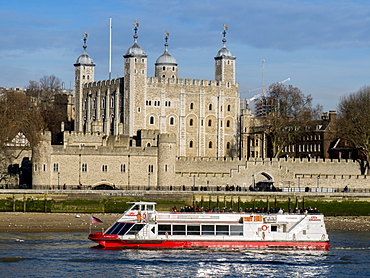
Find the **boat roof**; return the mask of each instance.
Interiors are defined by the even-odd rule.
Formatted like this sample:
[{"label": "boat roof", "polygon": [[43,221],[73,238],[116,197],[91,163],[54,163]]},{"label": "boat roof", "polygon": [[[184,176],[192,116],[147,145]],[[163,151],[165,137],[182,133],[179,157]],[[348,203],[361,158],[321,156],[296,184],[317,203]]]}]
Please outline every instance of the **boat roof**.
[{"label": "boat roof", "polygon": [[129,204],[133,204],[146,205],[144,204],[149,205],[154,205],[158,203],[154,202],[150,202],[140,201],[138,202],[126,202]]}]

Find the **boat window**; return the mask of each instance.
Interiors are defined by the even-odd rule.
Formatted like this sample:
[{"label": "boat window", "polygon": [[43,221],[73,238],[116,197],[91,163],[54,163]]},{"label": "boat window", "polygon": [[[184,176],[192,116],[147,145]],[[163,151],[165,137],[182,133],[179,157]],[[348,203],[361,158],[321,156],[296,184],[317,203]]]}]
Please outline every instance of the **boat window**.
[{"label": "boat window", "polygon": [[173,235],[185,235],[185,231],[186,225],[173,225]]},{"label": "boat window", "polygon": [[275,225],[271,225],[271,232],[277,232],[277,226]]},{"label": "boat window", "polygon": [[243,235],[243,226],[241,225],[231,225],[230,228],[230,235],[232,236],[236,236]]},{"label": "boat window", "polygon": [[227,225],[216,225],[216,235],[227,236],[229,235],[229,226]]},{"label": "boat window", "polygon": [[125,235],[128,230],[133,226],[133,223],[125,223],[121,229],[117,234],[120,235]]},{"label": "boat window", "polygon": [[105,234],[112,234],[112,230],[113,232],[115,228],[121,224],[122,223],[116,222],[108,231],[107,230]]},{"label": "boat window", "polygon": [[136,205],[130,210],[140,210],[140,205]]},{"label": "boat window", "polygon": [[134,223],[125,223],[117,222],[104,234],[113,235],[122,234],[121,230],[123,230],[127,231],[133,224]]},{"label": "boat window", "polygon": [[188,225],[187,228],[187,235],[200,235],[200,225]]},{"label": "boat window", "polygon": [[162,225],[158,225],[158,235],[165,235],[167,231],[167,234],[171,234],[171,225],[163,224]]},{"label": "boat window", "polygon": [[127,234],[128,235],[134,235],[138,232],[143,228],[144,224],[135,224]]},{"label": "boat window", "polygon": [[202,235],[214,235],[214,225],[202,225]]}]

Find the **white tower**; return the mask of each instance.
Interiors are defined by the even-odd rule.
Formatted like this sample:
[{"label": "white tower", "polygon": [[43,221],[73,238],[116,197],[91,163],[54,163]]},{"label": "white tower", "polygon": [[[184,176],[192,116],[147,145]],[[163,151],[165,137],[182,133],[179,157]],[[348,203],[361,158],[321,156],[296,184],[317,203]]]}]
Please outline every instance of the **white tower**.
[{"label": "white tower", "polygon": [[86,50],[87,46],[86,43],[88,35],[85,31],[83,37],[84,44],[83,47],[83,52],[78,58],[75,64],[74,63],[75,69],[75,87],[76,109],[76,116],[75,131],[82,131],[84,130],[83,126],[86,119],[83,119],[83,87],[85,83],[92,82],[94,81],[94,70],[95,64],[92,59],[87,53]]}]

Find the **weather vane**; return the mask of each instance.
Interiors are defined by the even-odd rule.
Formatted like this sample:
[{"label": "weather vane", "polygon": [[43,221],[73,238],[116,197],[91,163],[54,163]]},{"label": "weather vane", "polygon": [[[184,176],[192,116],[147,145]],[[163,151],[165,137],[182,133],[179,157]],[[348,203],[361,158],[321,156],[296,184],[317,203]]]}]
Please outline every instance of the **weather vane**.
[{"label": "weather vane", "polygon": [[168,31],[166,29],[165,34],[166,37],[164,38],[167,45],[167,43],[169,38],[169,34],[170,35]]},{"label": "weather vane", "polygon": [[84,31],[83,34],[83,39],[82,39],[84,42],[83,48],[86,49],[87,47],[86,43],[88,35],[86,31]]}]

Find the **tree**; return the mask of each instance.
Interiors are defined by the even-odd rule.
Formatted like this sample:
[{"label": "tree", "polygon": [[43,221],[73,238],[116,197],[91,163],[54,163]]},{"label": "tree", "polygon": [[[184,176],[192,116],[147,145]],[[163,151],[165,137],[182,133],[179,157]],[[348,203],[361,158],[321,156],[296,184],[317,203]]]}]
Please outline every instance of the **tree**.
[{"label": "tree", "polygon": [[13,139],[16,134],[22,132],[27,138],[31,146],[35,146],[39,141],[40,137],[40,133],[44,128],[44,123],[40,113],[40,109],[31,102],[29,97],[22,92],[16,91],[4,91],[0,95],[0,150],[4,147],[6,143]]},{"label": "tree", "polygon": [[269,148],[270,152],[268,156],[273,157],[278,157],[281,153],[284,147],[289,145],[295,143],[298,137],[310,131],[308,128],[313,120],[319,119],[322,112],[322,107],[319,105],[312,107],[312,99],[311,95],[304,95],[301,90],[296,87],[284,85],[279,83],[270,86],[267,94],[265,98],[267,110],[265,115],[262,118],[262,122],[265,129],[265,133],[269,143]]},{"label": "tree", "polygon": [[[39,143],[41,132],[44,128],[43,120],[41,116],[40,109],[31,102],[29,97],[22,92],[18,91],[14,91],[2,90],[0,93],[0,181],[7,181],[10,176],[19,172],[19,167],[17,168],[13,161],[19,158],[23,151],[37,145]],[[12,140],[20,135],[25,135],[27,144],[18,145],[13,143]]]},{"label": "tree", "polygon": [[364,171],[369,168],[369,156],[367,155],[370,148],[370,86],[364,86],[356,92],[341,97],[338,107],[338,136],[345,140],[351,142],[358,151],[363,154],[363,158],[360,162]]},{"label": "tree", "polygon": [[58,143],[57,136],[61,129],[61,122],[66,121],[65,116],[65,111],[66,107],[62,107],[56,103],[56,95],[62,93],[62,83],[60,79],[53,75],[41,77],[39,81],[33,81],[31,80],[26,88],[27,90],[27,95],[33,98],[34,101],[40,109],[43,120],[45,124],[45,128],[51,131],[53,143]]}]

